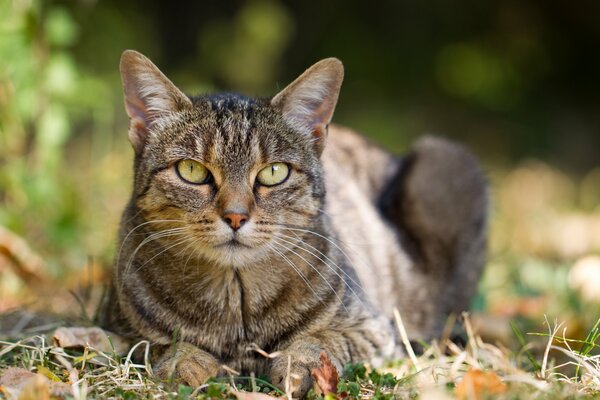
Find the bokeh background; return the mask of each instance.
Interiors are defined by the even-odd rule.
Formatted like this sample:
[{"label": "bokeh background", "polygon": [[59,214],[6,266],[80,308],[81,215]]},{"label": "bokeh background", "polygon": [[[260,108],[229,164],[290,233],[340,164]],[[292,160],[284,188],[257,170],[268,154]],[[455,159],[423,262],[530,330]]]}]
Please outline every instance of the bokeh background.
[{"label": "bokeh background", "polygon": [[[335,0],[308,2],[274,0],[212,2],[206,1],[80,0],[76,1],[2,0],[0,4],[0,225],[11,233],[4,240],[22,239],[41,258],[36,272],[48,281],[47,287],[69,288],[83,279],[100,281],[114,254],[119,216],[130,192],[132,150],[127,140],[127,122],[117,67],[122,50],[130,48],[145,53],[186,93],[226,90],[261,96],[273,95],[318,59],[335,55],[345,63],[346,77],[334,121],[352,127],[398,154],[407,150],[414,139],[425,133],[442,135],[466,143],[482,161],[491,182],[491,235],[488,268],[473,308],[491,334],[510,341],[510,320],[527,329],[542,324],[544,317],[567,321],[572,337],[587,330],[600,316],[600,117],[600,2],[591,0],[569,3],[557,1],[384,1],[372,3]],[[0,311],[36,303],[37,289],[0,253]]]}]

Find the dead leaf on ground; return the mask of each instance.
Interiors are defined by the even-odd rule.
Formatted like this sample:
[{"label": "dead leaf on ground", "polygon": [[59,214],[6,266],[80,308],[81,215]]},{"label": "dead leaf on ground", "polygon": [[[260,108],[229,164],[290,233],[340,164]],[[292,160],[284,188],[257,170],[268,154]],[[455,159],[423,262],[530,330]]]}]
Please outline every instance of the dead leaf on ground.
[{"label": "dead leaf on ground", "polygon": [[3,371],[0,377],[0,387],[2,391],[9,399],[29,400],[44,400],[53,397],[59,397],[72,396],[72,390],[71,386],[63,382],[58,382],[52,381],[42,374],[36,373],[20,368],[10,367]]},{"label": "dead leaf on ground", "polygon": [[281,400],[281,398],[279,397],[275,397],[264,393],[258,392],[249,392],[241,391],[235,392],[236,391],[232,392],[238,400]]},{"label": "dead leaf on ground", "polygon": [[66,348],[79,348],[90,347],[106,353],[112,353],[113,351],[120,355],[126,354],[129,348],[129,342],[118,335],[105,331],[98,327],[63,327],[56,330],[52,339],[55,346]]},{"label": "dead leaf on ground", "polygon": [[14,233],[5,228],[0,226],[0,258],[0,267],[4,266],[3,260],[7,260],[7,265],[13,269],[16,274],[28,285],[33,286],[38,286],[48,279],[45,273],[44,263],[41,257],[34,253],[25,240]]},{"label": "dead leaf on ground", "polygon": [[487,395],[493,395],[503,393],[507,391],[507,385],[501,381],[497,374],[492,371],[485,371],[474,369],[470,369],[464,376],[462,381],[456,386],[455,393],[458,399],[463,399],[476,400],[484,398]]},{"label": "dead leaf on ground", "polygon": [[337,394],[337,386],[339,378],[338,372],[327,353],[323,351],[320,354],[321,366],[312,370],[311,373],[315,381],[315,391],[319,394],[327,395],[329,394]]}]

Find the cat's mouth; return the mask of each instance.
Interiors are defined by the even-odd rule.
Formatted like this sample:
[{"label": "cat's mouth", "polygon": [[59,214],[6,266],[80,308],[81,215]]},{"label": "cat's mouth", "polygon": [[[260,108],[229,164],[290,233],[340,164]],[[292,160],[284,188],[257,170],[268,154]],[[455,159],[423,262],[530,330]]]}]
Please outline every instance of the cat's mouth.
[{"label": "cat's mouth", "polygon": [[252,247],[241,242],[236,238],[235,237],[213,247],[221,249],[224,248],[233,250],[234,249],[250,248]]}]

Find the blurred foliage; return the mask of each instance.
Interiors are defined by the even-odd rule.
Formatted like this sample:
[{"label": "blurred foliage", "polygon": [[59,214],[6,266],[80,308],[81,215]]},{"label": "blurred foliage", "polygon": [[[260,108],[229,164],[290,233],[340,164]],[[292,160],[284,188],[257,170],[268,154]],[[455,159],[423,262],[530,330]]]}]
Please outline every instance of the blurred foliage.
[{"label": "blurred foliage", "polygon": [[[571,266],[583,256],[600,253],[600,174],[599,170],[600,118],[597,107],[600,84],[600,54],[595,50],[600,39],[600,2],[586,0],[567,7],[562,3],[506,0],[453,2],[435,0],[428,2],[386,1],[373,4],[335,0],[324,2],[293,2],[289,0],[267,0],[219,2],[180,1],[176,2],[69,0],[7,0],[0,2],[0,224],[25,237],[44,258],[54,276],[67,275],[84,267],[91,256],[95,264],[110,265],[119,216],[129,194],[131,154],[118,74],[118,60],[123,49],[134,48],[146,54],[187,93],[223,90],[241,91],[251,95],[272,95],[316,60],[333,55],[343,60],[347,74],[334,120],[370,135],[374,140],[397,152],[405,151],[413,139],[424,133],[439,133],[467,143],[484,161],[492,182],[493,209],[491,255],[478,308],[510,316],[532,313],[534,318],[546,311],[569,316],[590,305],[581,299],[570,283]],[[501,309],[506,298],[515,298],[513,310]],[[0,287],[18,293],[19,287],[11,282]],[[527,157],[545,161],[524,161]]]}]

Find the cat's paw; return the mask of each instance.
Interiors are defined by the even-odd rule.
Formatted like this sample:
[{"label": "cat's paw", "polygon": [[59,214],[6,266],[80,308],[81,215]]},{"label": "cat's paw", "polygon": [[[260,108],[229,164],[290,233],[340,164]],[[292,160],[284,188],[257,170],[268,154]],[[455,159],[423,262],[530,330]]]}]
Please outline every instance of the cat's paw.
[{"label": "cat's paw", "polygon": [[210,378],[217,375],[219,368],[219,364],[216,358],[206,352],[186,343],[178,344],[176,349],[166,351],[160,359],[154,369],[154,373],[157,378],[162,381],[170,381],[178,383],[182,383],[192,387],[197,387],[204,383]]},{"label": "cat's paw", "polygon": [[[321,366],[319,352],[309,352],[305,353],[290,351],[288,350],[273,361],[270,372],[270,376],[271,382],[284,392],[290,393],[294,399],[305,398],[309,390],[313,387],[314,383],[312,375],[312,370]],[[339,362],[333,361],[334,365],[339,371]]]},{"label": "cat's paw", "polygon": [[299,362],[291,362],[288,369],[287,357],[276,359],[271,368],[270,377],[271,382],[284,392],[291,393],[292,397],[296,399],[305,397],[309,390],[313,385],[313,380],[311,374],[312,367]]}]

